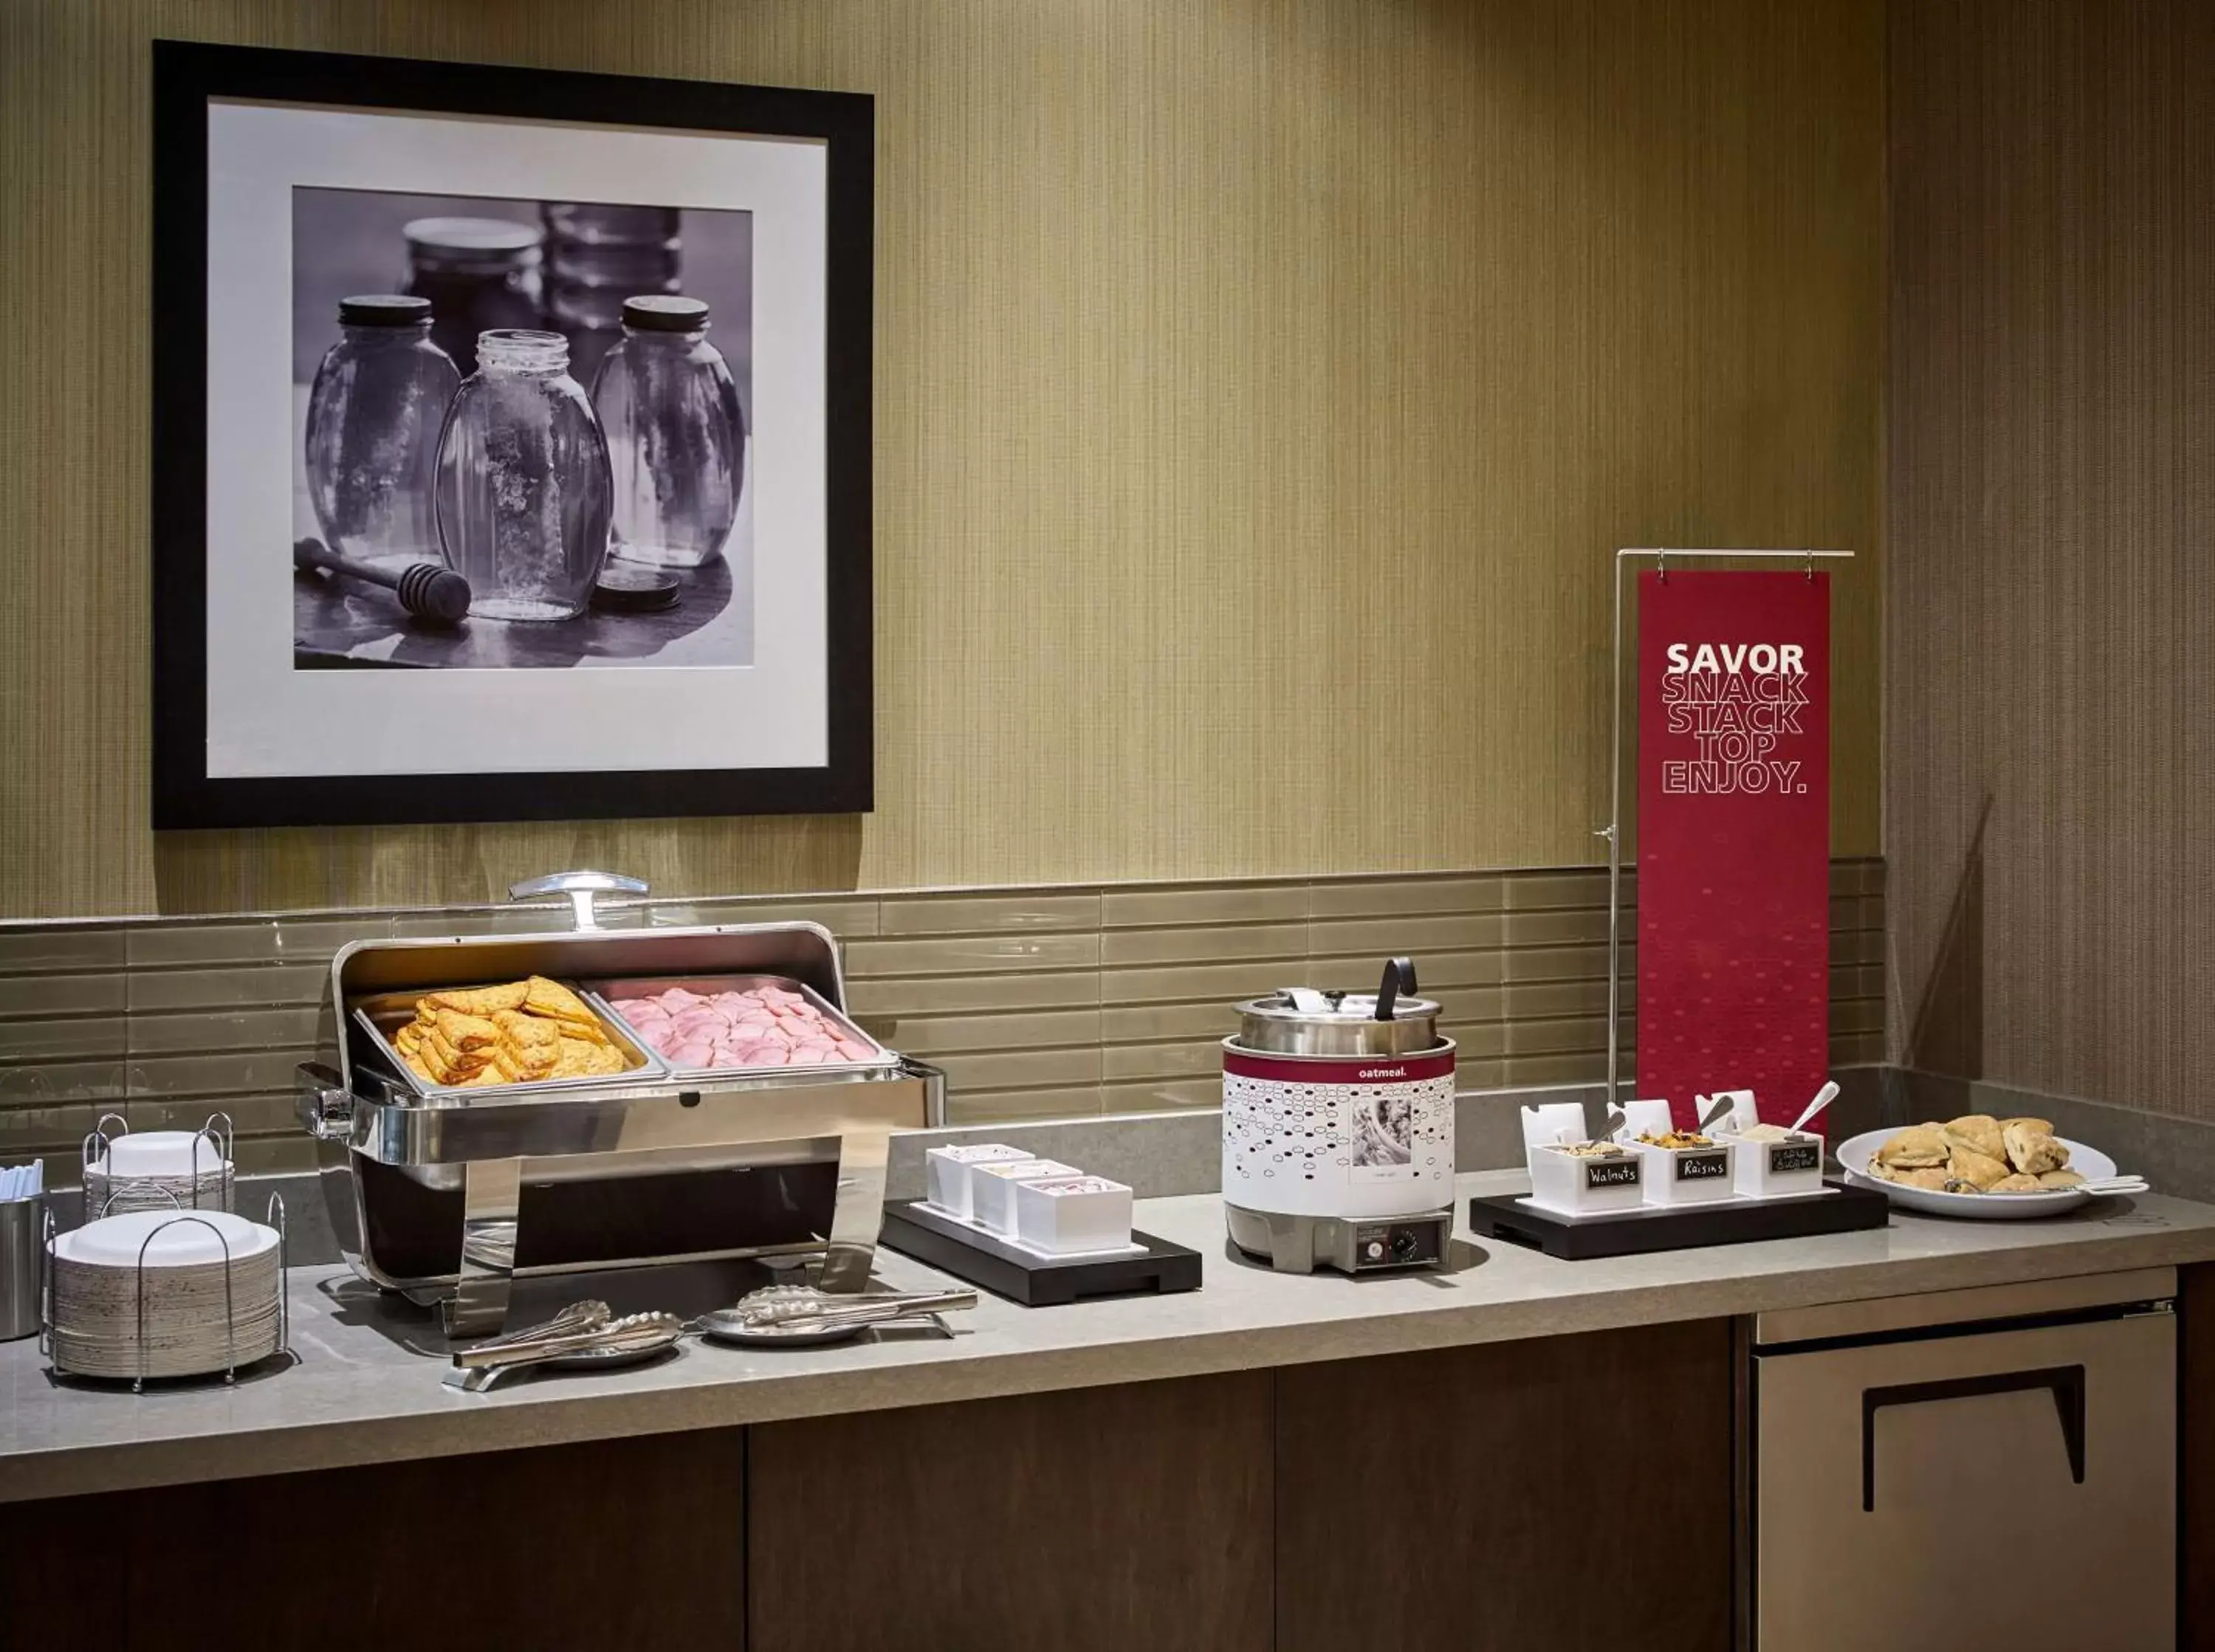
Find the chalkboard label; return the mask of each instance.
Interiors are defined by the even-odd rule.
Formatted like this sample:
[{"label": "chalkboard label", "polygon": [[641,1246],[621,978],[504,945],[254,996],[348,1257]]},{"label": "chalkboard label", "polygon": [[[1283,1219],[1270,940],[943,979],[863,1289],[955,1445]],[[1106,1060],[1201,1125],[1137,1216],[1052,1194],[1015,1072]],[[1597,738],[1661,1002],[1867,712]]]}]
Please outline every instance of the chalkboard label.
[{"label": "chalkboard label", "polygon": [[1730,1171],[1729,1157],[1727,1151],[1683,1153],[1676,1155],[1676,1180],[1683,1182],[1728,1178]]},{"label": "chalkboard label", "polygon": [[1767,1169],[1770,1175],[1819,1171],[1822,1160],[1822,1151],[1819,1143],[1788,1141],[1770,1145],[1768,1150]]},{"label": "chalkboard label", "polygon": [[1585,1183],[1588,1190],[1636,1184],[1640,1184],[1640,1163],[1635,1159],[1586,1161],[1585,1167]]}]

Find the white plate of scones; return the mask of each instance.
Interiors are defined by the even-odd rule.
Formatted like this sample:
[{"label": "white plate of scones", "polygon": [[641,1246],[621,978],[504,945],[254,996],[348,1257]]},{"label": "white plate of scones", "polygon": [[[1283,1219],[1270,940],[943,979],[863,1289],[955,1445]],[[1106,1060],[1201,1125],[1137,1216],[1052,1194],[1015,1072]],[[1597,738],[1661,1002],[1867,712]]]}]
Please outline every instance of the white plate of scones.
[{"label": "white plate of scones", "polygon": [[1968,1115],[1948,1121],[1866,1132],[1838,1145],[1835,1153],[1850,1184],[1877,1188],[1902,1207],[1952,1216],[2006,1220],[2048,1215],[2079,1207],[2093,1196],[2076,1190],[2080,1183],[2101,1181],[2116,1174],[2114,1161],[2095,1149],[2055,1135],[2049,1122],[2038,1118]]}]

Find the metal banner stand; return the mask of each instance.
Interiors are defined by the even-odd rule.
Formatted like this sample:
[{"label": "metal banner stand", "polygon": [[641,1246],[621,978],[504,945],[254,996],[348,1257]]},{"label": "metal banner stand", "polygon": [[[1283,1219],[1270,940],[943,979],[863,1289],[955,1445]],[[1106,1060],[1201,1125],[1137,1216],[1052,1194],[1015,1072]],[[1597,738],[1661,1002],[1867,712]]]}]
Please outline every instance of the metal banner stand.
[{"label": "metal banner stand", "polygon": [[1746,549],[1627,548],[1616,550],[1613,599],[1613,700],[1610,823],[1596,834],[1609,841],[1608,964],[1606,1074],[1602,1128],[1611,1123],[1620,1092],[1620,891],[1622,868],[1622,754],[1623,741],[1623,571],[1629,559],[1654,558],[1660,579],[1666,581],[1668,557],[1803,563],[1812,582],[1816,560],[1852,560],[1854,551],[1832,549]]}]

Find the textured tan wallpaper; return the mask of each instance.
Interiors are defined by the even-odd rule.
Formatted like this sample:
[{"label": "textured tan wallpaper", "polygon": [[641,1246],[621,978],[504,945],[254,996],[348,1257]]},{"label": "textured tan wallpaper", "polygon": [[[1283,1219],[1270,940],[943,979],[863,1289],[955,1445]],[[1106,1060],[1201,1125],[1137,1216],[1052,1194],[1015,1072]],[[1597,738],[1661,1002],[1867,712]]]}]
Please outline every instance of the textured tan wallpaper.
[{"label": "textured tan wallpaper", "polygon": [[2215,1117],[2203,1025],[2215,992],[2215,10],[2201,0],[1956,1],[1893,7],[1888,649],[1887,840],[1895,1052],[1930,1070],[2168,1111]]},{"label": "textured tan wallpaper", "polygon": [[[1867,554],[1838,584],[1836,854],[1878,849],[1878,490],[1883,168],[1881,0],[675,0],[281,4],[248,0],[13,0],[0,14],[0,509],[15,595],[0,607],[0,915],[181,912],[484,898],[513,877],[575,861],[617,865],[676,893],[1588,863],[1604,807],[1609,551],[1623,542],[1842,544]],[[880,117],[877,373],[879,812],[853,819],[180,835],[156,842],[146,824],[148,40],[161,35],[870,90]]]}]

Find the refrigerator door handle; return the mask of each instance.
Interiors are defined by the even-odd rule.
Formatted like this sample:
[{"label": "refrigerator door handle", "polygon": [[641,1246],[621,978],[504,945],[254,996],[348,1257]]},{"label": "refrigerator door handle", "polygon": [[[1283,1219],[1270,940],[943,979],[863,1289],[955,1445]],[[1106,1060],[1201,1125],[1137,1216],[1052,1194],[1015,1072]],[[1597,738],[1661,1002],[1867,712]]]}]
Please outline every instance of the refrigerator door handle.
[{"label": "refrigerator door handle", "polygon": [[1873,1513],[1875,1508],[1875,1422],[1878,1411],[1887,1407],[2025,1391],[2048,1391],[2052,1396],[2074,1483],[2082,1485],[2085,1478],[2085,1367],[2081,1364],[1868,1388],[1862,1394],[1862,1486],[1863,1511]]}]

